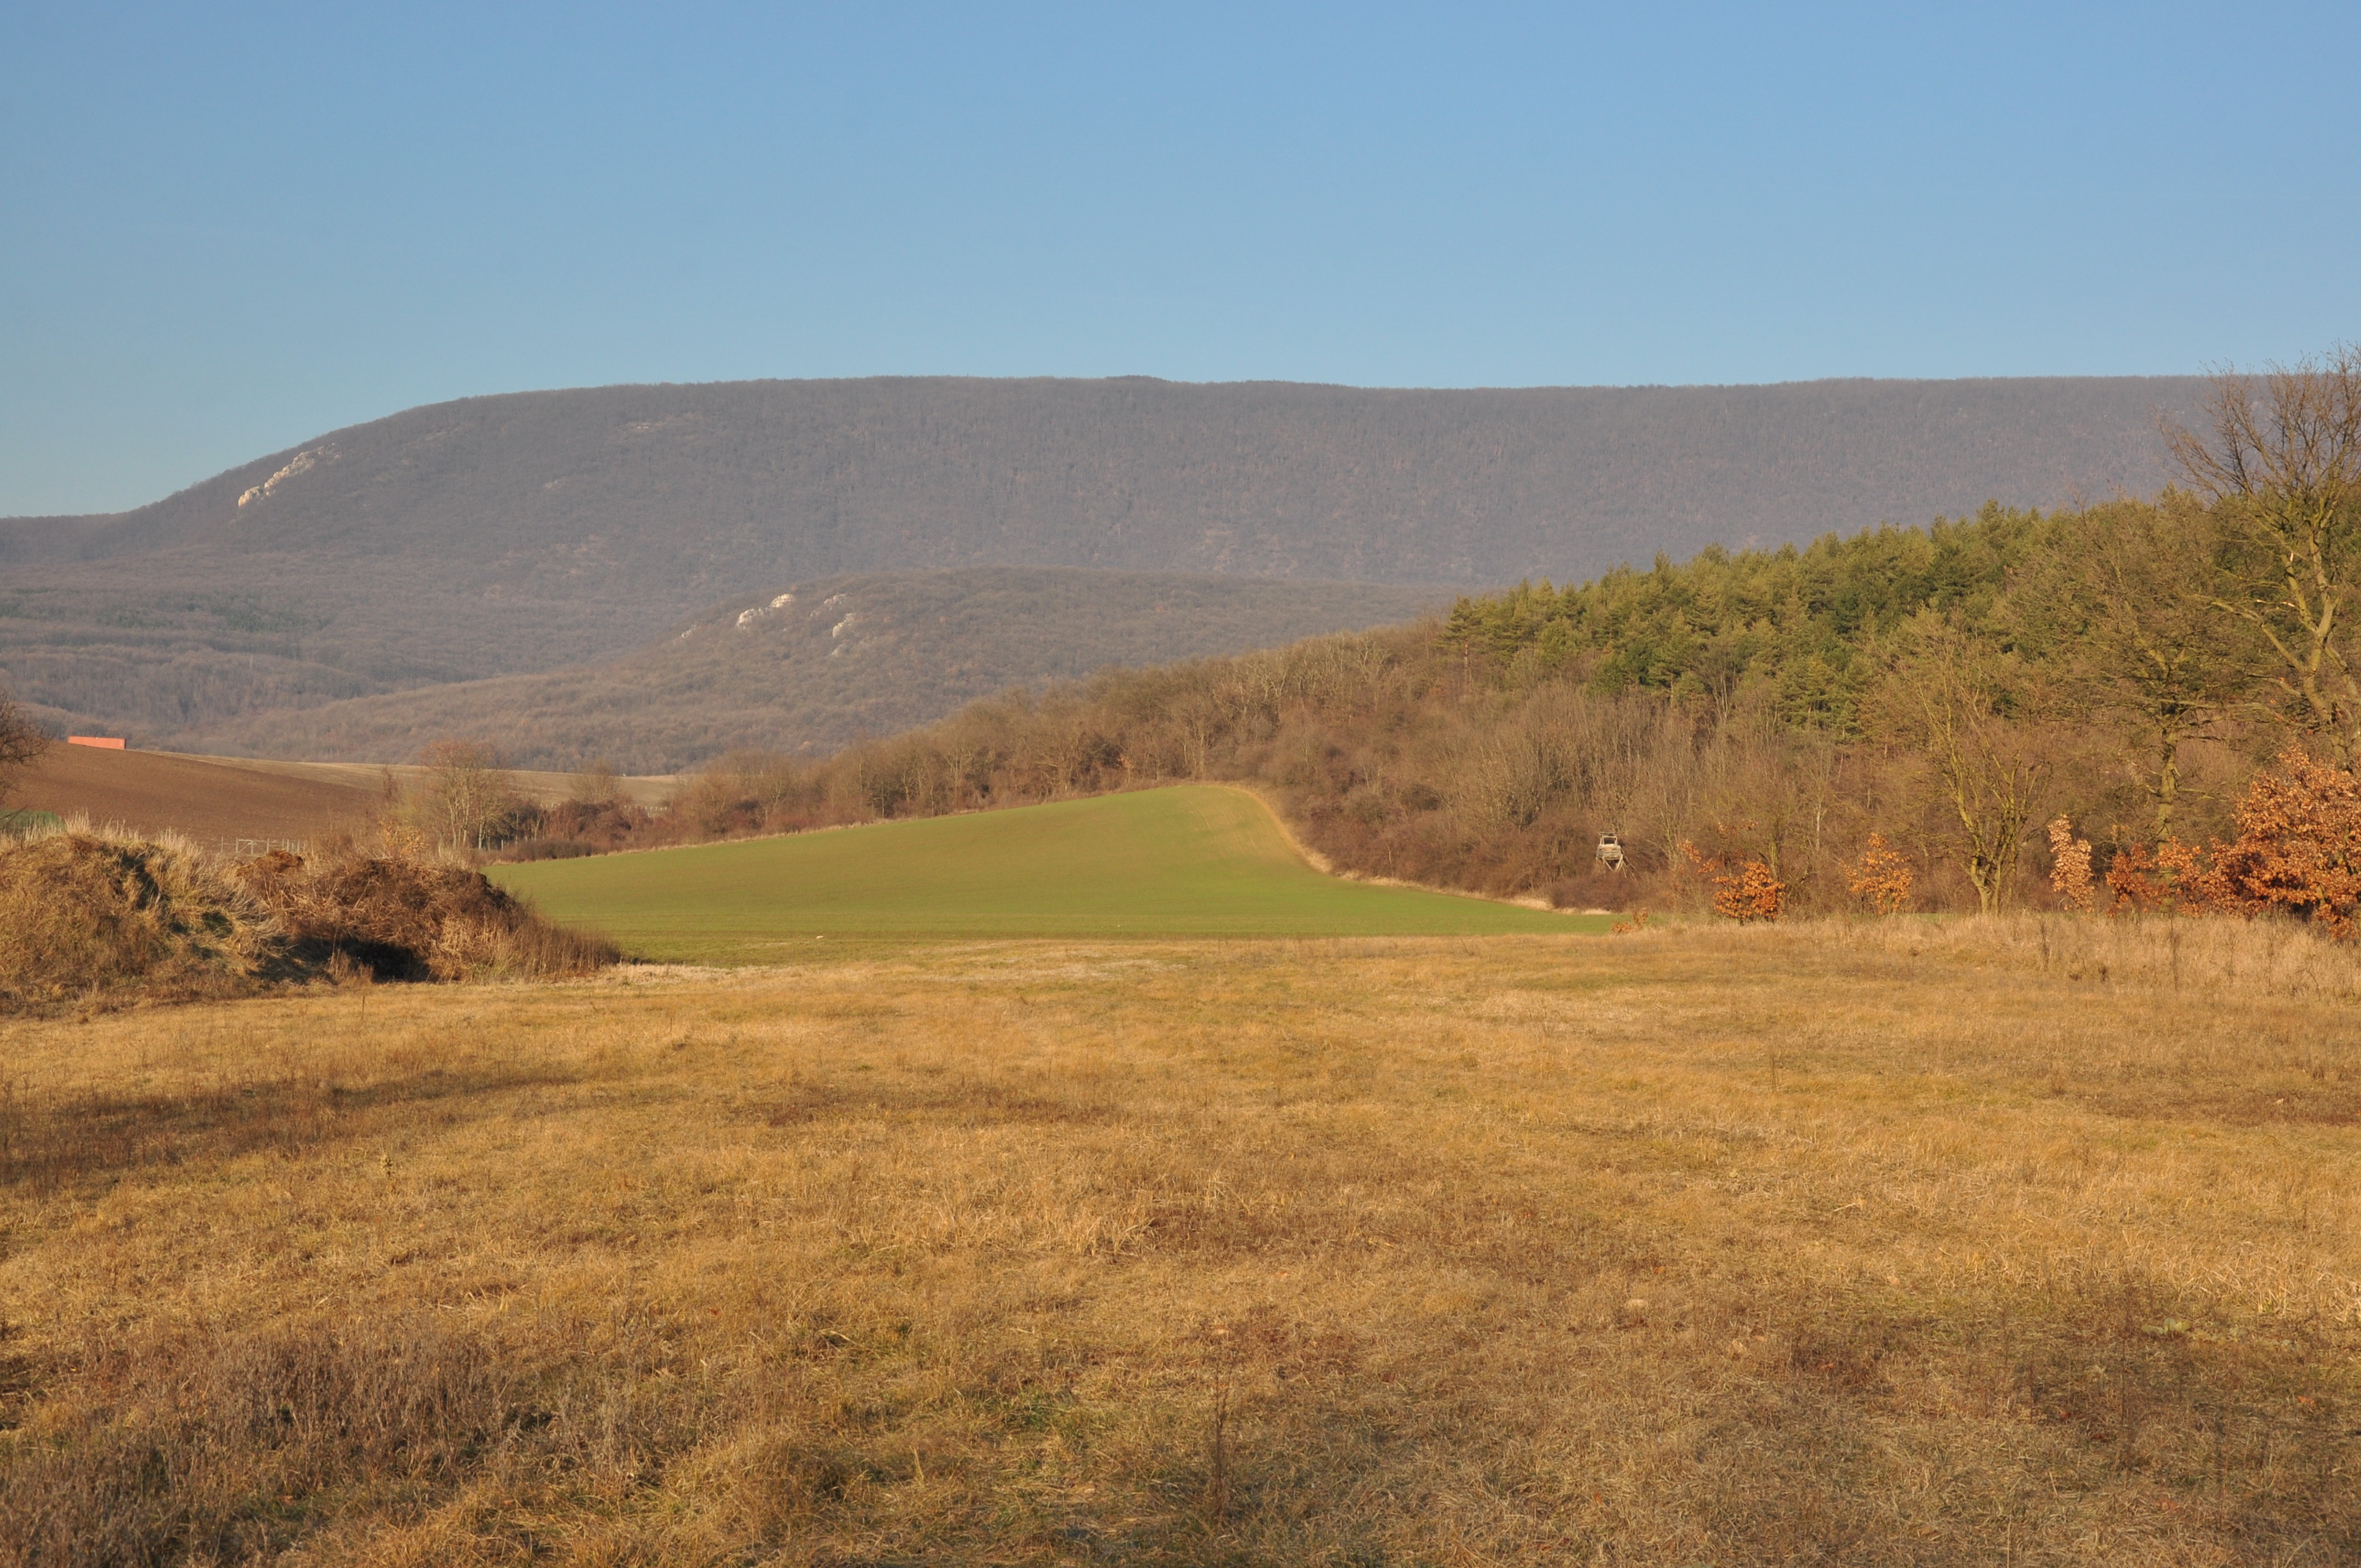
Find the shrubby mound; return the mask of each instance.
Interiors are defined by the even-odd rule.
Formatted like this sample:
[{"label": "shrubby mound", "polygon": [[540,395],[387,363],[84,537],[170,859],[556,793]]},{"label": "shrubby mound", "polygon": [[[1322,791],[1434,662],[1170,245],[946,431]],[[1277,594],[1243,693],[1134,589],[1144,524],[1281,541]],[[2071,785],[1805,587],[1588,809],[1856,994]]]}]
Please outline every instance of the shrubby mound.
[{"label": "shrubby mound", "polygon": [[0,1008],[14,1009],[131,997],[174,1001],[238,994],[303,975],[272,912],[220,867],[183,839],[144,840],[107,834],[60,832],[0,844]]},{"label": "shrubby mound", "polygon": [[281,923],[293,952],[307,963],[339,971],[349,966],[390,981],[450,981],[475,978],[544,978],[585,972],[615,962],[620,954],[609,944],[550,925],[473,868],[397,858],[355,856],[312,864],[283,850],[239,866],[236,876]]},{"label": "shrubby mound", "polygon": [[618,960],[611,945],[551,926],[470,868],[355,855],[312,864],[282,850],[242,865],[225,865],[176,837],[156,839],[78,828],[0,844],[0,1011],[38,1011],[70,1004],[106,1006],[231,997],[316,980],[445,981],[490,978],[541,978],[586,972]]}]

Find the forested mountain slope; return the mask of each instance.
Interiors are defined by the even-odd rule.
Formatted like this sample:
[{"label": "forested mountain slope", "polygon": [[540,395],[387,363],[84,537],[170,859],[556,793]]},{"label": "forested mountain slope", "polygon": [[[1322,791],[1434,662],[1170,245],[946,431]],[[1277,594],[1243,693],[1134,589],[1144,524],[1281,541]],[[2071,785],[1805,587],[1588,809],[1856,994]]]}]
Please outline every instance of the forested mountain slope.
[{"label": "forested mountain slope", "polygon": [[1110,665],[1150,665],[1289,642],[1308,635],[1405,620],[1450,603],[1449,589],[1054,568],[986,567],[940,572],[851,575],[727,599],[655,644],[618,661],[413,690],[259,715],[186,732],[180,743],[216,751],[333,760],[407,759],[438,738],[484,741],[515,766],[572,770],[601,759],[631,773],[675,773],[736,749],[813,756],[866,736],[890,735],[942,718],[966,702],[1019,685],[1079,678]]},{"label": "forested mountain slope", "polygon": [[1533,575],[1575,581],[1629,560],[1969,511],[1986,499],[2037,505],[2158,483],[2158,411],[2185,415],[2202,384],[2177,378],[1814,382],[1771,387],[1390,390],[1303,385],[913,378],[611,388],[489,397],[423,408],[324,435],[119,517],[0,520],[0,675],[54,721],[105,723],[122,707],[187,728],[387,691],[618,658],[732,592],[849,573],[995,565],[1059,565],[1339,580],[1491,585]]}]

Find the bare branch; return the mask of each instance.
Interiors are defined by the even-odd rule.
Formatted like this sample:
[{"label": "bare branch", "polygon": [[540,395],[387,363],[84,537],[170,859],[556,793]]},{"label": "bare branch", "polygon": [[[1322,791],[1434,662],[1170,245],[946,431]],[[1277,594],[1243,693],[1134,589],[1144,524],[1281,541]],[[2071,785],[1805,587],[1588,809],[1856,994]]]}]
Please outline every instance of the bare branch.
[{"label": "bare branch", "polygon": [[2275,684],[2290,695],[2278,717],[2325,738],[2345,768],[2361,757],[2361,682],[2343,641],[2352,636],[2346,605],[2361,589],[2361,347],[2348,345],[2290,367],[2272,367],[2261,377],[2224,373],[2205,403],[2203,432],[2169,422],[2163,429],[2174,464],[2189,488],[2210,503],[2224,530],[2220,564],[2230,580],[2222,607],[2257,628],[2279,657]]},{"label": "bare branch", "polygon": [[0,802],[5,802],[12,791],[16,773],[44,754],[52,743],[49,737],[26,716],[10,694],[0,689]]}]

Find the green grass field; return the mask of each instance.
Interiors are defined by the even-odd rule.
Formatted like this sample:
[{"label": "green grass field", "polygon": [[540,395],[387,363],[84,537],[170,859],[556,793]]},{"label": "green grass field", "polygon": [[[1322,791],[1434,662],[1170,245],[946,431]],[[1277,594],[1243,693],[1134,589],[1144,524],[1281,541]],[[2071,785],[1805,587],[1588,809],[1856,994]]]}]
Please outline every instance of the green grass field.
[{"label": "green grass field", "polygon": [[1606,918],[1562,916],[1472,898],[1357,883],[1321,874],[1302,862],[1267,808],[1246,792],[1213,786],[1181,786],[993,812],[639,853],[496,867],[491,874],[561,923],[598,930],[643,958],[703,962],[768,962],[818,938],[895,938],[1028,937],[1465,935],[1603,930]]}]

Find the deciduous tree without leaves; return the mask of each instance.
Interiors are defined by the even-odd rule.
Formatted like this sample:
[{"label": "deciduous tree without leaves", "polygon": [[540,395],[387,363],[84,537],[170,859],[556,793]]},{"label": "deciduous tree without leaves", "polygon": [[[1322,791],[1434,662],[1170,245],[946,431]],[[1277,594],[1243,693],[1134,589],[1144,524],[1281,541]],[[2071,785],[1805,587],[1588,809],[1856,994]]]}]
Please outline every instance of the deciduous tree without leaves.
[{"label": "deciduous tree without leaves", "polygon": [[1921,755],[1927,771],[1924,787],[1949,826],[1945,836],[1977,894],[1981,913],[2004,909],[2014,891],[2021,849],[2050,773],[2034,676],[2018,660],[1931,612],[1913,621],[1907,651],[1873,692],[1866,712],[1874,732]]},{"label": "deciduous tree without leaves", "polygon": [[2219,563],[2227,578],[2214,604],[2257,632],[2271,652],[2261,677],[2280,719],[2321,736],[2339,766],[2350,769],[2361,753],[2361,670],[2356,670],[2356,598],[2361,595],[2361,347],[2346,345],[2323,357],[2257,376],[2224,375],[2209,401],[2205,431],[2167,425],[2172,456],[2190,486],[2213,502],[2223,530]]},{"label": "deciduous tree without leaves", "polygon": [[421,757],[429,773],[422,807],[429,832],[442,844],[480,850],[490,848],[505,839],[518,819],[519,804],[511,780],[492,749],[475,742],[448,740],[429,744]]},{"label": "deciduous tree without leaves", "polygon": [[0,807],[5,806],[23,768],[44,753],[51,743],[49,738],[22,713],[10,693],[0,689]]},{"label": "deciduous tree without leaves", "polygon": [[2157,502],[2118,500],[2060,518],[2054,547],[2012,580],[2004,622],[2014,634],[2044,649],[2076,706],[2114,718],[2122,725],[2127,771],[2153,804],[2155,835],[2171,837],[2182,790],[2182,751],[2188,742],[2213,734],[2242,687],[2234,650],[2256,640],[2225,623],[2217,605],[2223,579],[2215,562],[2218,521],[2188,492],[2169,491]]}]

